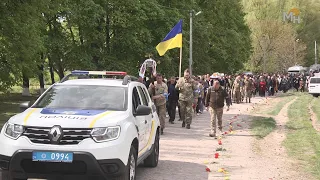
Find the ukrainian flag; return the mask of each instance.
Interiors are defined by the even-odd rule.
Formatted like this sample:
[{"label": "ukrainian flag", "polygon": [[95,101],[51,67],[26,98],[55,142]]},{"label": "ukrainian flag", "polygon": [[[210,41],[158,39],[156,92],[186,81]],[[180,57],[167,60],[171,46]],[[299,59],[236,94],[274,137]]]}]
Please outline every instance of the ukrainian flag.
[{"label": "ukrainian flag", "polygon": [[157,50],[160,56],[163,56],[166,52],[167,50],[175,48],[182,48],[182,20],[180,20],[166,36],[156,47]]}]

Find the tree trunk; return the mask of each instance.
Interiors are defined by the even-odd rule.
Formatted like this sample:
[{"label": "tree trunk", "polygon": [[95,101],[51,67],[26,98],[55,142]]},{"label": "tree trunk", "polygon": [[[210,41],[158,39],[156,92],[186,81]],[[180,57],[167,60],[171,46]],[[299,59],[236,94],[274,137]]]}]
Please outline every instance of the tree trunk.
[{"label": "tree trunk", "polygon": [[85,44],[84,43],[83,35],[81,34],[83,34],[82,31],[81,27],[79,25],[78,29],[79,33],[79,37],[81,45]]},{"label": "tree trunk", "polygon": [[49,61],[49,68],[51,80],[51,84],[54,84],[55,83],[54,72],[52,61],[50,57],[48,57]]},{"label": "tree trunk", "polygon": [[43,65],[39,65],[38,67],[40,71],[39,72],[38,79],[39,77],[40,89],[40,96],[45,90],[44,86],[45,86],[43,73],[44,67]]},{"label": "tree trunk", "polygon": [[111,51],[109,50],[111,50],[110,47],[110,20],[109,15],[106,15],[106,46],[108,55],[109,55]]},{"label": "tree trunk", "polygon": [[23,86],[22,96],[31,96],[29,88],[29,78],[23,71],[22,73],[23,80],[23,84],[22,88]]},{"label": "tree trunk", "polygon": [[59,76],[59,77],[61,81],[64,77],[64,69],[62,65],[60,59],[57,64],[57,72]]}]

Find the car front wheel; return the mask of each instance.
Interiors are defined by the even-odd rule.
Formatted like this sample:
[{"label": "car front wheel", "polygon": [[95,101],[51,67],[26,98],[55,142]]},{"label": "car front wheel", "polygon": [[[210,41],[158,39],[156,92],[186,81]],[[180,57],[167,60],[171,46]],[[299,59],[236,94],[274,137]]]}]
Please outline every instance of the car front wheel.
[{"label": "car front wheel", "polygon": [[136,150],[132,145],[130,151],[128,161],[124,174],[122,176],[112,179],[115,180],[135,180],[136,175],[137,161],[137,152]]}]

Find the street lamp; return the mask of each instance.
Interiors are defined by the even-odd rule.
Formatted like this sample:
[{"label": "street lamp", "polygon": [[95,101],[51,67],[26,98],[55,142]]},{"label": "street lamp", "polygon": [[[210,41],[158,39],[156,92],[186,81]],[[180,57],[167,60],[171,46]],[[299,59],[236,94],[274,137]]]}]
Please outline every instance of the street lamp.
[{"label": "street lamp", "polygon": [[202,13],[202,11],[200,11],[196,13],[194,12],[196,11],[192,10],[190,12],[190,46],[189,48],[190,52],[189,57],[190,55],[189,60],[189,65],[190,75],[192,75],[192,62],[193,64],[192,59],[192,27],[193,29],[192,25],[193,21],[192,22],[193,18],[193,14],[195,13],[195,17],[196,16]]},{"label": "street lamp", "polygon": [[300,39],[296,39],[294,42],[294,59],[295,63],[297,63],[296,58],[296,41],[298,43]]}]

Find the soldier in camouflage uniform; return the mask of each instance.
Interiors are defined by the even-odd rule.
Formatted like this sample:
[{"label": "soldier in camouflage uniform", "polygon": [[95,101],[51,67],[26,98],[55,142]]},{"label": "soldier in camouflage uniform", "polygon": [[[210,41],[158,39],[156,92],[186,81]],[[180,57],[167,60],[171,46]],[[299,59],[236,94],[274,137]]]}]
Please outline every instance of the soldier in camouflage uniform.
[{"label": "soldier in camouflage uniform", "polygon": [[243,102],[245,97],[245,91],[244,82],[244,78],[242,77],[240,77],[240,89],[241,99],[240,97],[241,100],[239,101]]},{"label": "soldier in camouflage uniform", "polygon": [[148,91],[152,97],[153,102],[154,101],[157,111],[157,113],[159,117],[161,129],[161,134],[163,134],[163,131],[165,127],[166,109],[166,97],[165,97],[168,92],[168,88],[166,84],[166,83],[163,82],[163,78],[161,74],[157,74],[156,80],[157,80],[154,84],[150,84]]},{"label": "soldier in camouflage uniform", "polygon": [[192,78],[190,78],[190,73],[188,69],[184,71],[184,77],[180,78],[179,79],[176,85],[176,89],[179,90],[179,100],[181,116],[181,120],[183,121],[182,126],[183,127],[187,126],[185,127],[190,130],[190,126],[192,122],[192,116],[193,112],[192,105],[194,101],[196,101],[198,100],[194,98],[197,97],[195,93],[195,90],[197,90],[197,88],[196,84]]},{"label": "soldier in camouflage uniform", "polygon": [[241,94],[240,90],[241,92],[240,80],[240,76],[237,76],[233,84],[233,90],[234,98],[236,103],[239,104],[241,100]]},{"label": "soldier in camouflage uniform", "polygon": [[245,76],[244,84],[245,98],[247,104],[247,102],[251,103],[252,91],[253,87],[253,83],[251,79],[247,76]]}]

